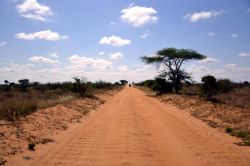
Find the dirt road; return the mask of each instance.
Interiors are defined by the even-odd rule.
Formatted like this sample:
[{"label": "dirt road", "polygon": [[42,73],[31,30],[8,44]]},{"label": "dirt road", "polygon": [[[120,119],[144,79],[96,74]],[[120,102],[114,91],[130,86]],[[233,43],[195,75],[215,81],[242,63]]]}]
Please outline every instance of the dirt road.
[{"label": "dirt road", "polygon": [[135,88],[127,87],[106,103],[97,111],[88,117],[84,123],[73,131],[70,135],[65,136],[60,142],[54,145],[45,153],[32,161],[32,165],[67,165],[102,166],[123,165],[148,166],[146,165],[159,166],[204,166],[214,166],[221,165],[226,166],[235,165],[239,166],[250,165],[250,152],[248,147],[241,147],[234,144],[235,138],[231,137],[208,126],[204,123],[198,120],[170,105],[164,105],[157,100],[148,96],[143,92]]}]

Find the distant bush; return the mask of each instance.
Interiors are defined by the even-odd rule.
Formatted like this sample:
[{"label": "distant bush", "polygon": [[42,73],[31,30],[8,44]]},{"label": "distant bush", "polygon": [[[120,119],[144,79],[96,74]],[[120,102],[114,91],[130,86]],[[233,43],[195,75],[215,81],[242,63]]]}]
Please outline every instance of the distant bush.
[{"label": "distant bush", "polygon": [[248,87],[250,84],[248,81],[244,81],[242,84],[243,87]]},{"label": "distant bush", "polygon": [[135,85],[140,86],[144,86],[151,89],[151,90],[156,91],[157,95],[161,95],[161,94],[173,92],[173,84],[169,82],[166,81],[166,79],[160,77],[156,77],[155,80],[146,80],[135,84]]},{"label": "distant bush", "polygon": [[190,85],[191,86],[187,85],[183,86],[182,90],[181,91],[182,94],[190,96],[194,96],[199,95],[201,90],[200,91],[201,87],[200,86],[202,85],[199,84],[194,84]]},{"label": "distant bush", "polygon": [[217,92],[226,93],[232,90],[233,89],[233,85],[231,81],[228,79],[219,79],[217,82],[218,90],[219,91]]},{"label": "distant bush", "polygon": [[86,79],[84,78],[80,78],[76,76],[73,77],[73,78],[75,81],[73,85],[73,90],[74,92],[79,94],[81,97],[90,96],[92,95],[92,92],[91,85],[86,83]]},{"label": "distant bush", "polygon": [[159,95],[166,93],[169,93],[173,91],[173,87],[172,83],[166,81],[166,79],[161,78],[157,78],[154,80],[154,84],[152,86],[152,90],[156,91],[158,96]]},{"label": "distant bush", "polygon": [[98,82],[97,80],[94,84],[93,82],[93,87],[97,89],[108,89],[113,88],[113,84],[111,83],[100,80]]},{"label": "distant bush", "polygon": [[155,80],[145,80],[143,84],[143,86],[145,86],[152,89],[153,86],[155,82]]},{"label": "distant bush", "polygon": [[24,92],[26,92],[29,85],[29,79],[22,79],[18,81],[20,85],[20,89]]},{"label": "distant bush", "polygon": [[205,97],[207,99],[211,99],[213,95],[214,96],[217,92],[218,88],[216,80],[214,76],[208,75],[207,76],[203,76],[202,79],[203,85],[202,83],[201,91],[201,95]]},{"label": "distant bush", "polygon": [[119,82],[115,82],[114,85],[116,86],[120,86],[120,83]]}]

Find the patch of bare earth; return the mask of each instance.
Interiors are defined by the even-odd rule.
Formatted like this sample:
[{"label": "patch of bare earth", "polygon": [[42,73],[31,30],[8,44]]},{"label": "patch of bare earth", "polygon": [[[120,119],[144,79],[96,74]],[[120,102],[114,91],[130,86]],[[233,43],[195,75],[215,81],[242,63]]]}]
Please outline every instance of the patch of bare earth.
[{"label": "patch of bare earth", "polygon": [[98,92],[98,94],[95,94],[93,98],[87,98],[74,100],[66,103],[57,105],[52,107],[43,109],[39,109],[35,112],[25,117],[22,117],[18,120],[14,122],[10,122],[2,120],[0,122],[0,165],[1,165],[7,162],[6,159],[13,155],[27,151],[29,143],[38,144],[45,144],[49,142],[53,142],[53,136],[67,129],[70,125],[81,122],[81,118],[89,112],[89,111],[94,110],[103,103],[116,93],[119,91],[117,90],[108,90],[106,91]]},{"label": "patch of bare earth", "polygon": [[199,97],[180,95],[169,94],[167,95],[163,95],[158,97],[162,102],[175,105],[176,106],[182,110],[187,111],[192,115],[197,118],[200,119],[208,124],[213,127],[217,127],[225,132],[225,128],[229,127],[238,130],[243,131],[250,132],[250,110],[230,105],[222,104],[218,103],[214,103],[197,98]]}]

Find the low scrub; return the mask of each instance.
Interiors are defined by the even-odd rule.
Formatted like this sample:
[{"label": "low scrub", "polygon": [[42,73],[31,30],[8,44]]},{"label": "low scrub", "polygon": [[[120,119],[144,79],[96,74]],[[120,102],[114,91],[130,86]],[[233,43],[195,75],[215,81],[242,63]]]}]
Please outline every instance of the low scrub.
[{"label": "low scrub", "polygon": [[216,99],[223,103],[236,106],[243,108],[250,109],[250,87],[240,87],[238,88],[234,88],[234,90],[230,92],[226,93],[222,93],[215,96]]},{"label": "low scrub", "polygon": [[78,98],[87,97],[94,98],[94,92],[97,90],[104,90],[113,89],[116,87],[121,87],[119,83],[117,84],[113,84],[108,82],[102,81],[98,81],[94,83],[86,81],[86,78],[81,78],[77,76],[73,76],[74,82],[54,83],[50,83],[42,84],[38,82],[31,82],[27,79],[23,79],[18,81],[20,83],[11,83],[5,80],[3,85],[0,85],[0,119],[3,119],[11,121],[15,121],[20,116],[24,116],[29,114],[33,112],[38,108],[45,108],[53,106],[57,104],[63,104],[74,99]]},{"label": "low scrub", "polygon": [[22,100],[20,100],[13,98],[15,99],[10,99],[0,102],[0,119],[5,119],[10,121],[14,121],[15,120],[20,116],[28,115],[29,114],[37,109],[37,103],[36,101],[31,99],[31,100],[26,99]]},{"label": "low scrub", "polygon": [[35,151],[35,143],[28,143],[28,150],[33,151]]},{"label": "low scrub", "polygon": [[226,132],[233,136],[235,136],[242,139],[244,143],[244,145],[249,146],[250,146],[250,133],[249,131],[235,130],[233,129],[228,127],[228,128],[225,129]]},{"label": "low scrub", "polygon": [[138,86],[143,86],[148,88],[156,92],[157,95],[165,94],[168,93],[173,92],[173,84],[169,82],[165,81],[167,80],[162,78],[157,77],[153,80],[146,80],[142,82],[135,84]]}]

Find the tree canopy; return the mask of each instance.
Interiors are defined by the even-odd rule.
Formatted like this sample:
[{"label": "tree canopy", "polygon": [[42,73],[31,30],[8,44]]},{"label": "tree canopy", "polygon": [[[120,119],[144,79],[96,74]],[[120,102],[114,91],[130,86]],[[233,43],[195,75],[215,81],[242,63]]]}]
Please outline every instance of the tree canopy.
[{"label": "tree canopy", "polygon": [[157,51],[157,52],[155,56],[143,56],[141,57],[142,61],[146,63],[147,64],[155,64],[157,67],[157,69],[161,70],[160,76],[162,77],[166,77],[173,82],[175,91],[177,94],[180,89],[181,83],[182,80],[186,80],[191,78],[189,74],[182,69],[181,70],[181,66],[184,62],[194,60],[201,60],[207,57],[203,55],[194,50],[190,49],[178,49],[174,48],[170,47],[172,48],[165,48],[161,50]]},{"label": "tree canopy", "polygon": [[120,80],[120,81],[122,85],[125,85],[129,82],[126,80]]}]

